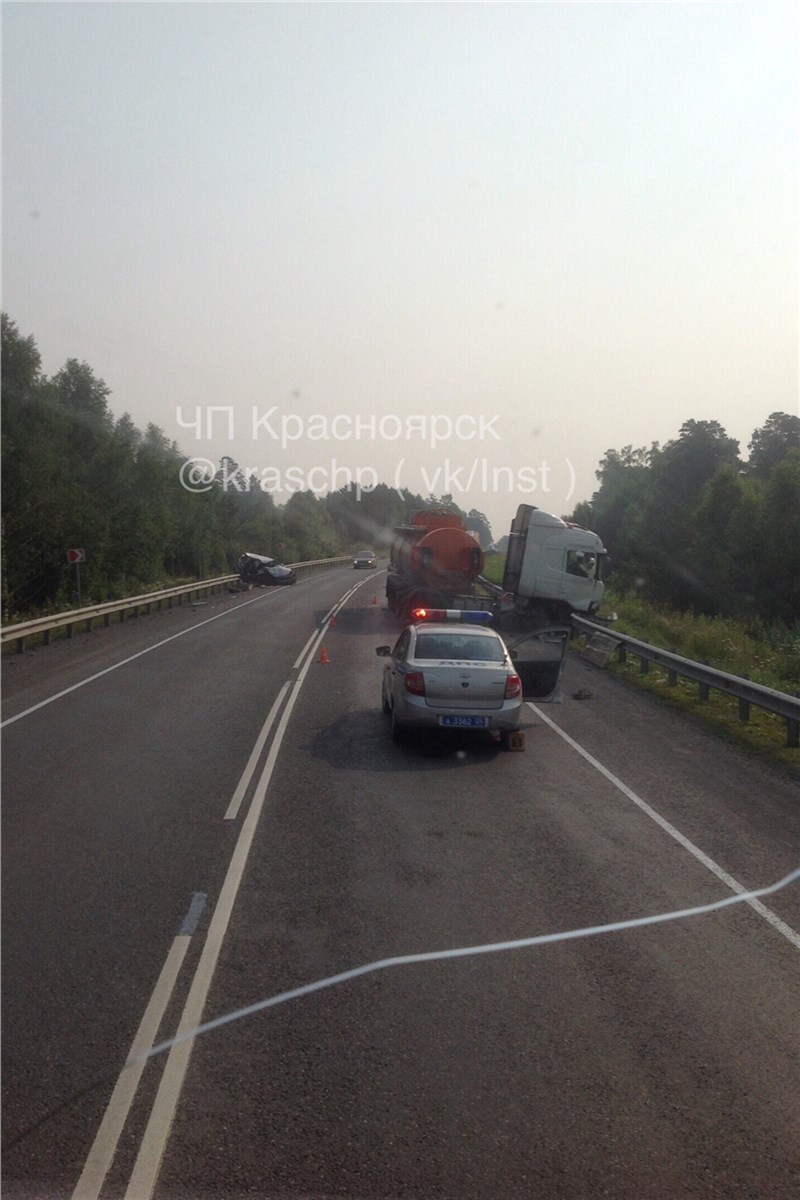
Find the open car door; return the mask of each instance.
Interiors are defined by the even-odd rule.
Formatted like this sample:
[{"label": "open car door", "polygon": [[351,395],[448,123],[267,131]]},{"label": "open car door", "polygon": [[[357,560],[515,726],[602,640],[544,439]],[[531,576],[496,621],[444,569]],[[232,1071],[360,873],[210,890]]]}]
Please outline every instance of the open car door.
[{"label": "open car door", "polygon": [[561,682],[571,632],[570,628],[557,626],[504,636],[514,667],[521,680],[524,699],[539,702],[557,702],[561,700]]}]

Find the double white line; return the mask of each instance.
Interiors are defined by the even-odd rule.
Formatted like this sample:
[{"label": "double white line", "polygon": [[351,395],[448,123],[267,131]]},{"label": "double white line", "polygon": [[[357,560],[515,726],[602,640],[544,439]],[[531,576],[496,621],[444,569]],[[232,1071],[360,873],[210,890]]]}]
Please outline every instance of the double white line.
[{"label": "double white line", "polygon": [[[269,734],[285,700],[278,726],[233,852],[232,858],[217,902],[176,1035],[176,1043],[171,1047],[124,1200],[149,1200],[154,1189],[187,1070],[194,1041],[189,1035],[202,1024],[202,1015],[281,744],[305,678],[333,618],[366,580],[351,588],[327,614],[320,628],[312,634],[293,667],[301,669],[294,680],[285,681],[264,723],[224,818],[234,820],[254,775]],[[72,1197],[72,1200],[98,1200],[137,1090],[145,1064],[151,1052],[189,944],[188,918],[172,945]]]}]

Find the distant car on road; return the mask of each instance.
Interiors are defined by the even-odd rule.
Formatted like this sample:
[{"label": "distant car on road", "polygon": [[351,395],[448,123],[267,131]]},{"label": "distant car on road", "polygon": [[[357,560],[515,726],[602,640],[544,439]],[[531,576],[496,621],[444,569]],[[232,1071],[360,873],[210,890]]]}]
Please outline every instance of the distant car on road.
[{"label": "distant car on road", "polygon": [[296,583],[296,572],[270,557],[251,553],[243,553],[239,559],[238,566],[240,577],[240,584],[244,587],[259,586],[290,585]]},{"label": "distant car on road", "polygon": [[519,727],[523,699],[521,681],[506,645],[498,633],[484,623],[491,619],[491,613],[454,612],[448,620],[444,610],[417,609],[412,615],[414,622],[403,630],[394,646],[378,646],[375,653],[386,659],[382,682],[382,710],[391,717],[393,741],[402,741],[410,731],[425,729],[484,730],[500,734],[501,742],[507,745],[509,735]]},{"label": "distant car on road", "polygon": [[353,564],[354,569],[365,568],[376,568],[376,557],[374,552],[370,550],[363,550],[354,555]]}]

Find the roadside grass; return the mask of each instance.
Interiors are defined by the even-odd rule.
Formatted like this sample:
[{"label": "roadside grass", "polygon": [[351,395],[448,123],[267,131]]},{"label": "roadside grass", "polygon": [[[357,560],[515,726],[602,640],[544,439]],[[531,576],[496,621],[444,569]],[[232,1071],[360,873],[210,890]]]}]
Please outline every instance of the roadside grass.
[{"label": "roadside grass", "polygon": [[[101,600],[96,596],[82,597],[80,608],[86,608],[101,604],[127,599],[132,596],[145,595],[173,588],[193,585],[198,582],[187,577],[182,577],[143,584],[135,582],[129,585],[132,590],[119,586],[105,591]],[[22,616],[15,615],[3,624],[4,631],[13,629],[14,625],[49,616],[55,616],[78,609],[77,599],[73,597],[61,601],[57,599]],[[72,627],[64,626],[50,630],[50,643],[71,638],[86,631],[85,622],[81,621]],[[111,614],[109,619],[113,624],[126,623],[147,615],[143,602],[141,609]],[[41,632],[26,635],[24,645],[26,650],[34,650],[47,644],[46,633]],[[18,643],[12,638],[2,645],[2,657],[19,653]],[[104,621],[104,617],[95,617],[94,628],[99,628],[99,622]],[[184,601],[179,604],[176,598],[175,607],[181,607]],[[190,607],[187,599],[185,607]]]},{"label": "roadside grass", "polygon": [[746,675],[752,680],[786,693],[800,689],[800,631],[781,626],[766,627],[725,618],[712,618],[691,613],[662,610],[648,604],[638,597],[620,596],[607,588],[601,615],[617,612],[617,619],[609,628],[638,638],[732,674]]},{"label": "roadside grass", "polygon": [[[761,629],[734,620],[660,610],[635,597],[623,597],[607,591],[602,613],[607,616],[615,610],[619,619],[609,626],[609,633],[621,632],[735,675],[745,676],[768,687],[790,694],[800,691],[800,635],[784,627]],[[667,672],[651,663],[646,674],[641,673],[639,660],[631,651],[623,665],[614,655],[605,669],[663,698],[667,703],[703,721],[720,735],[768,761],[781,764],[800,777],[800,749],[786,746],[787,730],[785,719],[752,706],[746,723],[739,719],[738,700],[712,689],[707,700],[701,700],[698,684],[679,678],[675,686],[669,685]]]},{"label": "roadside grass", "polygon": [[784,766],[800,779],[800,749],[786,746],[787,728],[784,718],[751,706],[748,722],[739,721],[738,702],[733,698],[711,689],[708,700],[701,700],[697,683],[679,678],[675,686],[669,686],[667,673],[652,663],[647,674],[640,674],[638,660],[629,655],[625,665],[612,658],[605,669],[615,675],[658,696],[671,706],[700,720],[721,736],[765,760]]},{"label": "roadside grass", "polygon": [[492,582],[498,584],[502,584],[505,560],[505,554],[495,553],[485,555],[485,562],[483,575]]},{"label": "roadside grass", "polygon": [[[800,693],[800,632],[781,625],[770,626],[659,609],[636,596],[623,596],[607,586],[601,616],[607,617],[615,611],[618,619],[608,626],[609,633],[620,632],[734,675],[744,676],[783,693]],[[765,760],[785,766],[800,778],[800,749],[786,746],[786,720],[752,706],[747,723],[740,720],[737,700],[712,689],[707,700],[701,700],[697,683],[680,679],[670,687],[667,672],[653,664],[642,675],[638,657],[630,652],[624,665],[614,655],[605,669],[662,698],[665,702],[712,727],[715,732]],[[505,555],[487,555],[484,575],[493,582],[502,583]]]}]

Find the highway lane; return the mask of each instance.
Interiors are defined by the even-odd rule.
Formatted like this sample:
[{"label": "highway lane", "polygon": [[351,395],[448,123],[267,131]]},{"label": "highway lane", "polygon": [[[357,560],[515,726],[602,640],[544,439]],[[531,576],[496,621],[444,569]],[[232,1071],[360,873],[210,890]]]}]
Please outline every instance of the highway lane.
[{"label": "highway lane", "polygon": [[[332,603],[354,582],[352,570],[337,569],[302,580],[294,587],[212,598],[207,605],[176,610],[60,643],[5,665],[5,721],[94,675],[91,682],[5,726],[3,733],[3,1003],[4,1195],[35,1181],[44,1196],[71,1193],[167,950],[197,892],[215,896],[227,867],[237,828],[223,817],[267,712],[301,650]],[[63,1109],[15,1143],[19,1135],[63,1104]],[[90,1086],[103,1073],[111,1073],[99,1088]]]},{"label": "highway lane", "polygon": [[[745,906],[689,921],[488,957],[394,968],[229,1025],[197,1040],[156,1187],[157,1197],[264,1197],[790,1196],[797,1190],[797,949]],[[521,937],[672,910],[730,894],[718,879],[534,713],[529,714],[527,752],[513,755],[467,739],[394,747],[379,709],[377,645],[397,632],[366,581],[326,637],[331,664],[311,663],[291,715],[205,1008],[210,1017],[352,966],[397,954]],[[137,933],[116,953],[113,925],[86,904],[81,935],[108,958],[83,987],[76,971],[64,995],[85,997],[80,1016],[52,1035],[58,1004],[38,1009],[49,1047],[30,1069],[24,1052],[12,1059],[17,1092],[34,1115],[57,1084],[63,1096],[103,1066],[119,1067],[163,957],[201,874],[209,897],[161,1035],[175,1031],[249,800],[220,835],[222,797],[230,795],[277,686],[325,607],[309,595],[307,608],[280,599],[268,624],[254,609],[216,622],[218,634],[236,620],[236,636],[194,632],[204,653],[177,652],[132,690],[139,718],[153,704],[145,785],[135,795],[124,784],[118,806],[92,801],[91,818],[124,810],[127,856],[122,878],[92,882],[95,896],[113,895]],[[797,784],[760,766],[615,680],[573,662],[566,694],[586,686],[593,697],[545,710],[581,744],[747,887],[771,882],[800,861]],[[44,1179],[48,1196],[70,1195],[113,1080],[6,1154],[6,1183]],[[164,1055],[148,1066],[103,1196],[125,1195],[164,1063]],[[188,670],[184,693],[197,703],[172,736],[172,706],[151,699]],[[207,662],[232,654],[244,697],[225,679],[217,701]],[[800,929],[797,887],[767,902],[784,920]],[[114,763],[136,759],[129,737],[109,748],[105,784],[112,789]],[[324,583],[325,605],[357,579],[341,571]],[[70,1056],[58,1076],[52,1056],[71,1038],[88,1062]],[[112,697],[105,690],[92,705],[93,744]],[[253,692],[242,680],[269,657],[275,667]],[[57,820],[63,800],[43,789],[45,821]],[[63,922],[51,946],[75,942],[75,920]],[[62,843],[80,806],[76,800],[57,833]],[[185,770],[191,779],[181,802],[172,793]],[[98,837],[115,839],[114,822],[104,816]],[[22,848],[36,860],[42,829]],[[126,713],[112,709],[113,727],[127,730]],[[37,1092],[33,1076],[43,1071],[49,1087]],[[55,902],[33,936],[64,906]],[[56,730],[50,757],[65,751]],[[40,951],[25,965],[43,970]]]},{"label": "highway lane", "polygon": [[[210,1197],[495,1198],[554,1197],[791,1197],[798,1189],[798,945],[746,906],[670,924],[500,955],[391,968],[235,1022],[198,1038],[156,1186],[158,1200]],[[310,673],[295,711],[207,1005],[207,1018],[386,956],[489,943],[709,904],[731,893],[712,872],[533,713],[524,754],[505,754],[467,740],[394,747],[379,709],[375,644],[390,639],[386,615],[353,601],[328,640],[332,663]],[[547,714],[747,887],[773,881],[800,862],[798,787],[617,681],[572,663],[567,693],[586,686],[593,698],[550,709]],[[768,901],[771,909],[800,929],[797,886]],[[121,1188],[133,1161],[122,1157],[116,1179]]]}]

